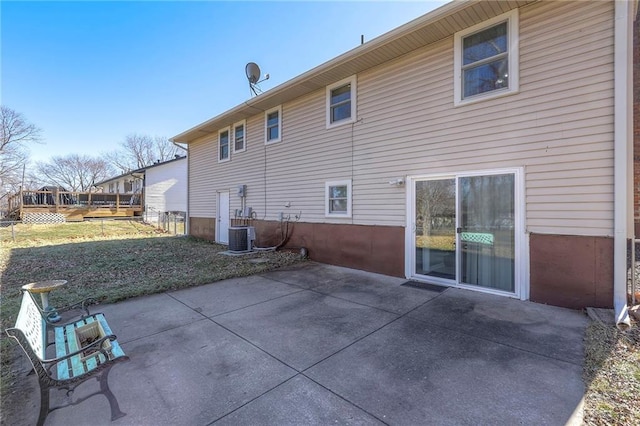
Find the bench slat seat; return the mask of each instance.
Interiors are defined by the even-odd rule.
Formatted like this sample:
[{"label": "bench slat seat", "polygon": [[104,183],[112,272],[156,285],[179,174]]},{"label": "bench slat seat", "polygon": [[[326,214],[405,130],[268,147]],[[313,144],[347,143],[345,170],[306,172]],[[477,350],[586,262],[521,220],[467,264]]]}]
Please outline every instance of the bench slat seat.
[{"label": "bench slat seat", "polygon": [[[66,389],[70,395],[77,385],[95,376],[100,382],[100,393],[105,394],[110,404],[112,421],[125,415],[120,411],[117,401],[108,386],[108,372],[115,362],[128,360],[102,313],[88,314],[72,322],[61,325],[52,325],[46,318],[42,310],[35,302],[32,296],[24,291],[21,307],[14,327],[6,330],[7,334],[18,342],[31,362],[38,376],[41,393],[41,405],[38,426],[43,424],[49,412],[61,407],[49,408],[50,388]],[[54,345],[55,358],[47,358],[47,347]]]}]

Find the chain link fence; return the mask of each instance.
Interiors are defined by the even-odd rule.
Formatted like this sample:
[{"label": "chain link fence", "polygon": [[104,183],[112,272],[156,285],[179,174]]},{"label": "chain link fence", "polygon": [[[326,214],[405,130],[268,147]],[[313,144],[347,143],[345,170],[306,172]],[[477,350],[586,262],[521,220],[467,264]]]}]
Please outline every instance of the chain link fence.
[{"label": "chain link fence", "polygon": [[[51,234],[59,236],[64,235],[75,238],[110,235],[114,232],[119,233],[124,231],[139,232],[149,226],[173,235],[186,235],[186,212],[147,212],[144,216],[96,219],[86,219],[82,222],[51,223],[53,222],[33,223],[26,221],[0,219],[0,245],[11,242],[15,243],[28,240],[35,241],[42,239]],[[96,226],[82,226],[82,223],[90,223]]]},{"label": "chain link fence", "polygon": [[141,216],[129,217],[94,219],[85,219],[84,221],[54,222],[47,221],[43,222],[36,222],[1,219],[0,224],[0,244],[11,242],[18,243],[26,241],[34,242],[54,238],[68,238],[81,239],[85,237],[94,237],[125,233],[135,233],[143,231],[148,225],[144,223]]},{"label": "chain link fence", "polygon": [[147,209],[144,214],[144,221],[166,232],[176,235],[186,235],[186,212],[179,211],[167,212],[160,212]]}]

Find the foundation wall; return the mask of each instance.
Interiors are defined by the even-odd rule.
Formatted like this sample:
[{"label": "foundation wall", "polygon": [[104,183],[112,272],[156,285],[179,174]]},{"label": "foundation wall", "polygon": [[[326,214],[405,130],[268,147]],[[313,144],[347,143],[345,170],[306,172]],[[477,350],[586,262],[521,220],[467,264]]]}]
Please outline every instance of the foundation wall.
[{"label": "foundation wall", "polygon": [[578,309],[586,307],[596,307],[611,308],[613,297],[613,239],[605,237],[568,236],[534,234],[530,235],[530,301]]},{"label": "foundation wall", "polygon": [[205,239],[213,241],[215,240],[215,219],[209,218],[189,217],[189,235],[196,237]]},{"label": "foundation wall", "polygon": [[[404,277],[404,228],[392,226],[376,226],[312,223],[289,223],[289,236],[285,248],[297,249],[304,246],[308,251],[310,258],[319,262],[348,267],[393,276]],[[256,244],[263,247],[277,245],[282,239],[281,223],[276,221],[257,221],[255,224],[257,237]]]},{"label": "foundation wall", "polygon": [[[613,238],[604,237],[573,236],[530,234],[530,301],[576,309],[591,307],[611,308],[613,296]],[[254,221],[256,232],[256,247],[269,247],[279,245],[283,240],[284,234],[288,235],[284,248],[298,250],[303,247],[307,249],[310,258],[315,261],[398,277],[404,277],[405,232],[403,227],[312,223],[289,223],[289,227],[277,221]],[[191,217],[190,222],[190,234],[197,237],[215,240],[215,219]]]}]

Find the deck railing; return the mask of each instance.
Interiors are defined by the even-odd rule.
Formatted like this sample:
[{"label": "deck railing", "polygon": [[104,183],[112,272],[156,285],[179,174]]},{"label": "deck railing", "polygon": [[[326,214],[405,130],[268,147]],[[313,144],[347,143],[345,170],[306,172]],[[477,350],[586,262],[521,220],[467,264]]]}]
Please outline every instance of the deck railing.
[{"label": "deck railing", "polygon": [[12,213],[18,213],[21,217],[24,210],[48,208],[57,213],[74,209],[115,209],[116,211],[120,209],[142,209],[144,202],[142,193],[131,193],[127,194],[115,193],[75,192],[66,191],[26,190],[21,191],[9,197],[8,204],[8,210]]}]

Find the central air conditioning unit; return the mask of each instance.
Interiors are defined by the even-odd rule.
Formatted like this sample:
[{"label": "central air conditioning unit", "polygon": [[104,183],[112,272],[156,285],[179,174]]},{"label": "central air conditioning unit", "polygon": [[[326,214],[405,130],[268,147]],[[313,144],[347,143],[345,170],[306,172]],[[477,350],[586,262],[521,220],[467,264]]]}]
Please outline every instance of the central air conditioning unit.
[{"label": "central air conditioning unit", "polygon": [[253,246],[253,242],[255,239],[255,227],[251,226],[240,226],[236,227],[229,227],[229,251],[236,252],[247,252],[252,250]]}]

